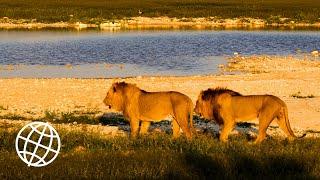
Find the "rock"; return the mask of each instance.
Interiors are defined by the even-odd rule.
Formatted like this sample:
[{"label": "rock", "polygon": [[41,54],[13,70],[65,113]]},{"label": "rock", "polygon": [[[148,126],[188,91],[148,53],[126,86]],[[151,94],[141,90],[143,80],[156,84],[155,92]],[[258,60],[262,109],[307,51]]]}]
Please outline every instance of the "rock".
[{"label": "rock", "polygon": [[108,29],[112,28],[121,27],[121,23],[119,22],[105,22],[103,23],[102,23],[99,25],[100,29]]},{"label": "rock", "polygon": [[75,24],[76,28],[81,29],[87,28],[88,26],[89,25],[79,22],[78,22]]}]

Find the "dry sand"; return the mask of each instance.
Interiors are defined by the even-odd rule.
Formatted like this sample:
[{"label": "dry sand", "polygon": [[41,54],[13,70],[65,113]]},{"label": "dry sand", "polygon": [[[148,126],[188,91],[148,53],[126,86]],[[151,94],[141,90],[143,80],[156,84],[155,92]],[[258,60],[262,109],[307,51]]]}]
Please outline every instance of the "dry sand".
[{"label": "dry sand", "polygon": [[[221,75],[176,77],[139,77],[123,79],[0,79],[0,115],[12,114],[16,114],[28,117],[39,117],[44,116],[44,111],[74,112],[72,111],[92,111],[109,112],[103,104],[102,101],[108,89],[113,82],[118,81],[125,81],[131,83],[135,83],[140,87],[148,91],[179,91],[188,95],[195,101],[200,91],[208,88],[220,86],[229,88],[244,94],[270,94],[278,96],[286,102],[288,106],[291,126],[297,129],[310,130],[320,130],[320,61],[310,58],[303,60],[287,57],[253,56],[249,57],[236,56],[230,59],[227,67],[221,67],[224,72],[231,71],[231,73],[238,71],[243,71],[240,73]],[[295,94],[306,96],[311,95],[316,97],[310,98],[296,98],[291,96]]]}]

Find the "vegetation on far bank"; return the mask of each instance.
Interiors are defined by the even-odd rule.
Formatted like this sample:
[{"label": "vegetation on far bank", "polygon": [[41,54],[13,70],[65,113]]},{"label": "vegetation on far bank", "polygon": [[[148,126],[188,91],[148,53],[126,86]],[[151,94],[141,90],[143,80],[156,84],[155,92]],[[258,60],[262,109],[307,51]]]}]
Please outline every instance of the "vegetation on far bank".
[{"label": "vegetation on far bank", "polygon": [[106,139],[85,131],[77,132],[72,132],[61,129],[57,129],[61,138],[62,144],[62,149],[57,159],[51,164],[42,168],[30,168],[25,163],[20,160],[15,151],[14,142],[19,129],[17,126],[13,131],[0,126],[0,179],[69,179],[73,177],[89,179],[112,178],[170,178],[189,179],[193,178],[246,179],[264,178],[291,179],[299,179],[320,178],[320,158],[318,157],[320,145],[320,139],[303,139],[292,142],[288,142],[284,140],[272,139],[268,139],[260,145],[249,145],[245,136],[232,136],[230,143],[221,143],[216,138],[204,135],[200,135],[189,142],[184,138],[173,140],[170,135],[164,135],[154,134],[147,137],[141,137],[135,140],[131,140],[126,137],[119,137]]},{"label": "vegetation on far bank", "polygon": [[288,21],[305,22],[309,23],[318,22],[320,17],[320,4],[318,0],[285,0],[281,1],[275,0],[247,0],[243,1],[233,0],[147,0],[119,0],[115,1],[95,0],[88,1],[86,0],[70,0],[66,1],[50,0],[43,1],[39,0],[0,0],[0,18],[5,17],[12,19],[28,19],[34,22],[44,22],[48,23],[64,21],[65,22],[74,22],[79,21],[87,23],[98,23],[106,20],[110,20],[134,17],[138,16],[153,17],[165,16],[181,18],[199,17],[237,18],[247,17],[267,20],[267,22],[272,22],[279,23],[282,18],[288,18],[284,22]]},{"label": "vegetation on far bank", "polygon": [[291,97],[303,99],[308,98],[313,98],[317,97],[312,94],[308,95],[302,95],[300,91],[296,93],[295,93],[289,96]]}]

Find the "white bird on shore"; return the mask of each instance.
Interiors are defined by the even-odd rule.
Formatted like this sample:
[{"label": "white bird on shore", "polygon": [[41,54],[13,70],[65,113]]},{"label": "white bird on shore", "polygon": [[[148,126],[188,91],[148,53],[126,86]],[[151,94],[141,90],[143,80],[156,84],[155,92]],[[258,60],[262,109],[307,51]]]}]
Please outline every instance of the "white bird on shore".
[{"label": "white bird on shore", "polygon": [[316,57],[319,56],[319,52],[316,50],[315,50],[311,52],[311,55],[316,56]]},{"label": "white bird on shore", "polygon": [[140,15],[143,13],[139,8],[138,14],[139,12],[139,16]]}]

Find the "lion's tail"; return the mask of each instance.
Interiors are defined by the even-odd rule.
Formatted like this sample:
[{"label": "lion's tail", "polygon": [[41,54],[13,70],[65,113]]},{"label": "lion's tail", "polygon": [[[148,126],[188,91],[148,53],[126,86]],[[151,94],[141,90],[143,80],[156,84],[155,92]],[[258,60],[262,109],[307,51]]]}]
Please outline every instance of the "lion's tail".
[{"label": "lion's tail", "polygon": [[302,135],[298,137],[296,136],[291,128],[288,117],[288,111],[286,107],[283,108],[285,121],[286,127],[291,136],[293,136],[295,138],[302,138],[306,136],[306,133],[305,133]]}]

